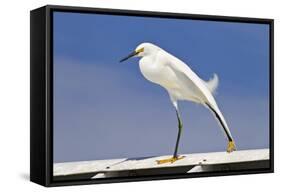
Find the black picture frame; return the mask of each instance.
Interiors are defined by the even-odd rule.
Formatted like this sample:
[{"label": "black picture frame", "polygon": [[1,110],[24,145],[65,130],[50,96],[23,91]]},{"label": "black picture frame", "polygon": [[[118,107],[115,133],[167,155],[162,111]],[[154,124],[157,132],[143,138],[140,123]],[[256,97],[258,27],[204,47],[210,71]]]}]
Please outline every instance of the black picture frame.
[{"label": "black picture frame", "polygon": [[[201,15],[177,13],[155,12],[128,10],[106,9],[82,7],[59,6],[55,5],[49,5],[33,10],[30,13],[30,67],[30,81],[31,85],[30,96],[30,180],[44,186],[53,186],[72,185],[105,183],[138,181],[151,180],[201,177],[220,176],[246,174],[263,173],[270,173],[274,172],[274,76],[274,19],[268,19],[253,18],[205,15]],[[53,178],[53,89],[53,33],[53,11],[106,14],[113,15],[122,15],[147,17],[170,18],[199,20],[216,21],[220,21],[269,24],[270,28],[270,60],[269,89],[270,107],[269,111],[270,119],[270,146],[269,144],[270,152],[269,168],[263,169],[256,169],[237,171],[216,172],[206,173],[175,174],[167,175],[155,175],[131,177],[105,178],[107,179],[86,180],[54,181]]]}]

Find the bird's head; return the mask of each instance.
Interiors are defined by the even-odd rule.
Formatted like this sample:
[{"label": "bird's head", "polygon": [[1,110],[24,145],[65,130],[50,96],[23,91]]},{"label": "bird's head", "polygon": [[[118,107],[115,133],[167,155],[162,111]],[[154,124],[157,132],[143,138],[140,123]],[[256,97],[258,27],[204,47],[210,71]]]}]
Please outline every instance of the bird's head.
[{"label": "bird's head", "polygon": [[157,46],[151,43],[140,43],[142,44],[138,45],[134,51],[124,58],[119,61],[122,62],[132,57],[142,57],[156,53],[160,48]]}]

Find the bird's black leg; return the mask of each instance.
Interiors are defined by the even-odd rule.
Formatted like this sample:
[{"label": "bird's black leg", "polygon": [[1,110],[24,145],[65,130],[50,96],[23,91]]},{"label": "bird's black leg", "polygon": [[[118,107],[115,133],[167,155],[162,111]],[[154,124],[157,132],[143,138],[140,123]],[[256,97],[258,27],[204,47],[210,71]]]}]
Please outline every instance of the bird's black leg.
[{"label": "bird's black leg", "polygon": [[175,158],[179,157],[177,155],[179,142],[180,140],[180,138],[183,126],[180,116],[179,112],[178,111],[177,109],[176,111],[178,123],[178,133],[177,137],[176,144],[173,157]]},{"label": "bird's black leg", "polygon": [[169,163],[173,163],[177,161],[178,160],[182,159],[186,156],[180,156],[180,157],[177,155],[179,142],[180,140],[180,138],[183,126],[180,116],[176,103],[175,105],[176,111],[178,123],[178,132],[176,144],[174,153],[172,157],[166,159],[156,160],[157,164]]}]

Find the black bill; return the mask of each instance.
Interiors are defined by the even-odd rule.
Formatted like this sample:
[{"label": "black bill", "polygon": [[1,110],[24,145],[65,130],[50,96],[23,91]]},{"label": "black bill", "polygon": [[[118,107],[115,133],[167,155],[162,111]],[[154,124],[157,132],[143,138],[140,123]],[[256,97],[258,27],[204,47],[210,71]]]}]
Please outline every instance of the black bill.
[{"label": "black bill", "polygon": [[119,62],[122,62],[136,55],[137,54],[139,53],[135,51],[134,51],[131,53],[126,57],[120,60]]}]

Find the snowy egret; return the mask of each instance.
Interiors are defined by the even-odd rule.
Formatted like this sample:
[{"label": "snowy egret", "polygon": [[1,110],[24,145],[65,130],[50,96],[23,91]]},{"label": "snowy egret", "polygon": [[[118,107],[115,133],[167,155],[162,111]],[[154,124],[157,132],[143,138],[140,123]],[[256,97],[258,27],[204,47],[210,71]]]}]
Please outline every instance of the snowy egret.
[{"label": "snowy egret", "polygon": [[232,152],[236,149],[234,141],[224,117],[221,112],[215,100],[213,95],[218,85],[218,76],[215,74],[208,82],[204,81],[193,72],[189,66],[182,61],[161,48],[151,43],[141,43],[133,52],[119,62],[122,62],[134,56],[141,57],[139,63],[140,71],[146,79],[165,88],[170,96],[170,99],[176,111],[178,126],[178,133],[174,153],[171,158],[161,160],[157,160],[157,164],[168,163],[168,162],[172,163],[185,157],[183,156],[178,156],[178,147],[183,125],[180,115],[178,104],[178,100],[186,100],[204,105],[207,108],[212,112],[219,123],[227,139],[228,139],[227,152]]}]

